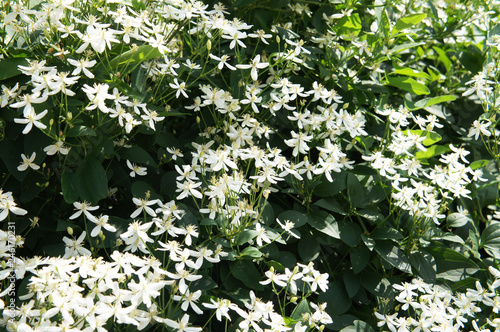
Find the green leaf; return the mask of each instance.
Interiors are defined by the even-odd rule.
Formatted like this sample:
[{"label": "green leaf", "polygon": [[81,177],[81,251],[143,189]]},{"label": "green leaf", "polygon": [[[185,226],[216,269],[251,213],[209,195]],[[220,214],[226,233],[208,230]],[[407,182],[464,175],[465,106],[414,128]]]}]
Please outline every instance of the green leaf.
[{"label": "green leaf", "polygon": [[258,282],[261,281],[262,277],[253,263],[249,260],[240,260],[234,264],[231,271],[235,278],[243,282],[248,288],[255,290],[263,290],[265,287]]},{"label": "green leaf", "polygon": [[352,302],[348,295],[344,284],[341,280],[330,277],[330,281],[328,290],[318,296],[318,303],[326,302],[327,304],[326,311],[331,317],[335,317],[340,315],[346,313],[351,307]]},{"label": "green leaf", "polygon": [[105,170],[99,161],[91,157],[86,157],[76,170],[75,179],[76,186],[78,189],[79,195],[81,200],[90,202],[94,206],[99,200],[107,197],[108,193],[108,181]]},{"label": "green leaf", "polygon": [[326,178],[322,178],[322,182],[314,188],[314,195],[318,197],[331,197],[337,194],[343,190],[347,188],[347,184],[346,180],[347,176],[347,172],[341,172],[339,173],[334,173],[332,176],[333,182],[327,181]]},{"label": "green leaf", "polygon": [[393,72],[396,74],[413,77],[418,77],[427,79],[431,79],[430,75],[424,72],[419,71],[411,68],[398,68]]},{"label": "green leaf", "polygon": [[427,151],[419,151],[415,153],[415,157],[419,160],[425,160],[448,152],[451,151],[450,146],[432,145],[425,150]]},{"label": "green leaf", "polygon": [[431,132],[423,130],[407,130],[402,132],[404,135],[408,135],[408,133],[411,133],[412,135],[416,135],[420,137],[425,137],[425,139],[421,143],[425,146],[429,146],[438,142],[443,138],[438,134],[434,132]]},{"label": "green leaf", "polygon": [[483,160],[477,160],[471,163],[470,166],[471,169],[474,170],[484,167],[489,163],[489,160],[481,159]]},{"label": "green leaf", "polygon": [[410,262],[406,256],[394,243],[387,241],[380,241],[376,243],[374,248],[376,252],[380,255],[380,259],[381,258],[391,265],[400,270],[407,273],[412,273],[411,265]]},{"label": "green leaf", "polygon": [[292,210],[288,210],[279,214],[278,218],[282,224],[287,220],[288,220],[294,223],[294,228],[297,228],[306,224],[308,220],[308,218],[305,214]]},{"label": "green leaf", "polygon": [[163,198],[161,195],[157,194],[152,186],[148,183],[144,181],[136,181],[132,184],[131,188],[131,192],[133,196],[133,197],[140,198],[144,198],[146,197],[146,193],[149,192],[150,198],[150,200],[158,199],[162,200]]},{"label": "green leaf", "polygon": [[336,27],[340,34],[357,35],[358,35],[362,28],[361,20],[359,16],[359,14],[355,13],[353,14],[344,16],[337,22]]},{"label": "green leaf", "polygon": [[398,33],[415,25],[419,23],[428,16],[424,13],[420,13],[422,14],[411,14],[398,20],[393,28],[391,32],[391,38]]},{"label": "green leaf", "polygon": [[308,217],[308,224],[317,230],[328,235],[333,238],[340,239],[340,234],[338,224],[333,216],[324,211],[315,211]]},{"label": "green leaf", "polygon": [[347,191],[349,199],[350,204],[355,207],[364,207],[364,198],[366,189],[362,186],[355,174],[348,172],[347,177]]},{"label": "green leaf", "polygon": [[344,328],[339,332],[375,332],[375,330],[369,325],[366,322],[358,320],[353,321],[353,325]]},{"label": "green leaf", "polygon": [[88,127],[81,125],[76,125],[68,130],[66,134],[67,137],[71,137],[90,136],[97,136],[96,132],[92,129]]},{"label": "green leaf", "polygon": [[409,260],[415,272],[426,282],[431,283],[435,283],[436,279],[437,267],[436,262],[433,256],[428,253],[420,251],[416,251],[409,255]]},{"label": "green leaf", "polygon": [[238,7],[247,6],[254,3],[258,1],[259,0],[237,0],[231,5],[234,7]]},{"label": "green leaf", "polygon": [[447,72],[449,72],[451,68],[452,63],[446,52],[437,46],[433,46],[433,48],[438,54],[438,61],[439,61],[444,65]]},{"label": "green leaf", "polygon": [[0,60],[0,80],[3,80],[22,74],[20,70],[18,69],[18,65],[25,66],[29,65],[28,61],[24,58],[7,58],[9,59],[4,59]]},{"label": "green leaf", "polygon": [[415,102],[405,100],[405,105],[410,111],[421,109],[427,107],[428,107],[441,103],[449,101],[453,101],[456,100],[456,97],[451,95],[444,95],[442,96],[430,98],[424,98]]},{"label": "green leaf", "polygon": [[311,314],[311,313],[308,302],[306,299],[303,299],[295,308],[291,315],[291,318],[296,321],[301,321],[304,314]]},{"label": "green leaf", "polygon": [[394,240],[398,241],[403,239],[404,237],[397,229],[390,227],[377,227],[370,235],[370,237],[374,239],[385,240]]},{"label": "green leaf", "polygon": [[338,223],[340,235],[340,239],[345,243],[351,247],[353,247],[357,245],[360,241],[360,236],[362,233],[361,228],[356,224],[351,221],[349,221],[343,220]]},{"label": "green leaf", "polygon": [[240,257],[244,259],[256,259],[262,257],[262,252],[260,252],[257,248],[250,246],[251,247],[247,247],[240,253]]},{"label": "green leaf", "polygon": [[437,266],[437,275],[436,277],[454,282],[459,281],[473,274],[479,270],[478,266],[469,258],[465,256],[461,253],[451,249],[443,247],[433,246],[425,249],[428,252],[435,258]]},{"label": "green leaf", "polygon": [[134,163],[136,163],[140,165],[145,165],[153,167],[156,167],[156,164],[154,160],[147,151],[140,147],[141,146],[134,145],[133,147],[120,149],[120,155],[125,159],[129,160]]},{"label": "green leaf", "polygon": [[360,279],[359,275],[355,275],[352,270],[347,270],[343,272],[343,279],[344,283],[347,293],[350,298],[354,298],[356,295],[360,287]]},{"label": "green leaf", "polygon": [[360,245],[351,249],[350,256],[350,260],[353,271],[356,275],[357,274],[365,269],[364,268],[368,265],[370,258],[371,253],[370,252],[366,246]]},{"label": "green leaf", "polygon": [[451,213],[451,214],[447,216],[447,225],[451,227],[460,227],[464,226],[473,220],[467,215],[465,215],[461,213]]},{"label": "green leaf", "polygon": [[481,235],[480,246],[482,248],[490,255],[496,258],[496,259],[500,259],[500,224],[496,223],[490,225],[484,229]]},{"label": "green leaf", "polygon": [[341,205],[334,198],[328,197],[329,198],[325,198],[321,199],[314,203],[314,204],[327,210],[333,212],[343,215],[346,215],[347,213]]},{"label": "green leaf", "polygon": [[255,230],[245,229],[247,230],[243,230],[239,235],[237,239],[237,245],[241,245],[246,243],[250,241],[258,235],[259,233]]},{"label": "green leaf", "polygon": [[410,77],[397,77],[387,76],[387,84],[415,94],[420,95],[429,94],[430,90],[423,84],[418,82]]},{"label": "green leaf", "polygon": [[73,171],[68,168],[64,168],[61,178],[61,184],[63,197],[65,201],[69,204],[71,204],[78,200],[80,194],[79,193],[78,188],[76,184],[76,175]]},{"label": "green leaf", "polygon": [[[141,46],[134,50],[130,50],[121,54],[110,60],[109,65],[110,68],[117,68],[120,72],[121,76],[125,75],[129,73],[134,69],[134,65],[155,58],[162,57],[162,55],[158,49],[146,44]],[[128,65],[126,70],[119,68],[119,67],[124,65]]]},{"label": "green leaf", "polygon": [[321,248],[319,244],[315,238],[311,234],[306,233],[300,238],[298,245],[298,252],[301,258],[306,262],[310,261],[314,261],[320,254]]},{"label": "green leaf", "polygon": [[396,54],[405,50],[427,44],[424,42],[418,42],[416,43],[407,43],[394,46],[390,51],[391,54]]}]

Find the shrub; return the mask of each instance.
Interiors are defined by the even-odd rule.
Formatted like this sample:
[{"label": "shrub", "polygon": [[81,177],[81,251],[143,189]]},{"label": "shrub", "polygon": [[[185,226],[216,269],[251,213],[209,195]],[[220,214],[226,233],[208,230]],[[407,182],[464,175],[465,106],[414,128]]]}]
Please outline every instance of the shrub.
[{"label": "shrub", "polygon": [[478,0],[464,3],[429,2],[245,0],[223,3],[184,1],[63,0],[59,1],[2,1],[0,80],[2,88],[0,126],[0,236],[2,263],[0,297],[1,325],[9,331],[110,331],[119,330],[228,331],[310,331],[314,330],[371,331],[376,325],[393,331],[498,330],[498,260],[500,253],[499,149],[497,137],[499,27],[498,4]]}]

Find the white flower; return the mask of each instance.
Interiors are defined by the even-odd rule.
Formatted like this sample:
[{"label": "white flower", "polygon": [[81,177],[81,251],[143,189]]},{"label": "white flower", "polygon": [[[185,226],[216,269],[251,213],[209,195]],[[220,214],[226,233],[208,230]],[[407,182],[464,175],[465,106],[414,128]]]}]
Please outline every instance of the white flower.
[{"label": "white flower", "polygon": [[165,324],[179,332],[195,332],[202,331],[202,328],[196,327],[189,327],[189,315],[185,313],[181,320],[177,322],[170,319],[165,319]]},{"label": "white flower", "polygon": [[126,162],[128,167],[132,170],[129,175],[131,176],[129,177],[135,177],[136,175],[143,176],[147,175],[147,172],[145,167],[141,167],[137,165],[132,163],[128,160]]},{"label": "white flower", "polygon": [[286,223],[282,224],[279,220],[280,219],[276,219],[277,223],[284,229],[284,231],[296,238],[300,240],[300,236],[299,236],[293,232],[292,233],[293,226],[294,228],[294,223],[289,220],[285,220],[284,222]]},{"label": "white flower", "polygon": [[33,170],[37,170],[41,167],[34,163],[34,161],[36,157],[36,153],[34,151],[31,156],[28,158],[23,154],[21,154],[21,157],[23,161],[21,163],[17,168],[18,171],[24,171],[28,169],[28,167],[32,168]]},{"label": "white flower", "polygon": [[25,134],[29,133],[34,125],[38,128],[42,129],[46,129],[48,127],[39,121],[40,120],[48,113],[48,110],[44,110],[44,111],[37,115],[34,110],[35,109],[28,109],[24,114],[25,118],[24,119],[16,118],[14,120],[15,123],[24,124],[26,124],[25,128],[23,129],[22,133]]},{"label": "white flower", "polygon": [[481,133],[482,134],[487,137],[491,136],[491,132],[487,129],[491,124],[489,120],[485,122],[481,120],[482,121],[475,120],[473,123],[472,127],[469,129],[469,133],[467,137],[471,137],[474,136],[474,139],[478,139]]},{"label": "white flower", "polygon": [[178,78],[174,78],[174,83],[169,83],[170,87],[178,91],[176,93],[176,98],[180,98],[179,97],[182,92],[182,95],[186,98],[188,98],[188,96],[185,90],[186,88],[186,83],[184,82],[179,83],[177,79]]},{"label": "white flower", "polygon": [[250,69],[251,67],[251,78],[256,82],[258,78],[258,74],[257,69],[262,69],[267,67],[270,65],[267,62],[263,63],[260,62],[260,55],[259,53],[251,62],[251,64],[237,64],[236,67],[240,69]]},{"label": "white flower", "polygon": [[72,203],[77,210],[74,214],[69,217],[70,220],[75,219],[81,215],[83,212],[85,216],[85,217],[91,221],[95,223],[97,223],[97,218],[90,213],[89,211],[93,211],[97,210],[100,206],[96,206],[92,207],[88,202],[84,201],[83,203],[77,202]]},{"label": "white flower", "polygon": [[136,205],[137,209],[131,214],[130,218],[135,218],[140,215],[140,214],[143,210],[148,214],[153,217],[157,216],[154,210],[150,207],[149,206],[157,203],[157,200],[148,201],[144,199],[138,198],[132,198],[133,201]]},{"label": "white flower", "polygon": [[81,235],[76,240],[74,239],[70,239],[66,237],[63,237],[63,241],[66,245],[64,258],[74,257],[79,255],[90,256],[91,252],[87,249],[83,247],[83,242],[85,238],[87,232],[83,231]]},{"label": "white flower", "polygon": [[68,57],[67,61],[72,65],[76,67],[71,74],[74,75],[78,75],[82,70],[84,74],[89,78],[94,78],[94,74],[93,74],[86,68],[90,68],[92,67],[96,64],[96,60],[92,60],[90,61],[87,59],[81,59],[77,60],[69,59]]},{"label": "white flower", "polygon": [[214,60],[219,61],[218,68],[220,71],[225,66],[231,70],[235,70],[237,69],[233,66],[227,63],[227,62],[230,58],[229,56],[225,54],[220,57],[218,57],[210,53],[209,56],[210,58]]},{"label": "white flower", "polygon": [[89,220],[93,222],[97,224],[96,225],[91,232],[91,237],[95,237],[101,232],[101,228],[103,228],[111,232],[116,232],[117,229],[113,226],[108,223],[109,219],[109,215],[102,215],[95,221],[91,219]]},{"label": "white flower", "polygon": [[53,155],[57,153],[61,153],[63,155],[67,155],[69,152],[70,148],[68,148],[65,146],[63,141],[60,140],[55,143],[55,144],[45,147],[43,151],[46,152],[47,155]]}]

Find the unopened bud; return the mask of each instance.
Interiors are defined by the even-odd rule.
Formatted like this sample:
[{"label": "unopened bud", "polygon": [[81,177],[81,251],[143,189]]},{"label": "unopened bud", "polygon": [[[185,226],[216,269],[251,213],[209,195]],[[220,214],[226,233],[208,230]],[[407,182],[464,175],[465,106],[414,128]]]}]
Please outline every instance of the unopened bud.
[{"label": "unopened bud", "polygon": [[68,120],[72,120],[72,119],[73,115],[72,117],[72,112],[68,112],[67,117]]},{"label": "unopened bud", "polygon": [[321,325],[319,328],[319,330],[320,332],[324,330],[325,326],[326,325]]},{"label": "unopened bud", "polygon": [[278,34],[276,37],[277,44],[278,43],[280,43],[280,38]]},{"label": "unopened bud", "polygon": [[297,296],[294,296],[290,298],[290,302],[295,303],[297,302],[298,298]]},{"label": "unopened bud", "polygon": [[49,124],[51,127],[54,123],[54,119],[52,119],[54,118],[50,119]]},{"label": "unopened bud", "polygon": [[68,234],[71,236],[73,235],[73,231],[72,227],[68,226],[67,229]]},{"label": "unopened bud", "polygon": [[197,116],[196,119],[197,124],[200,124],[201,120],[199,116]]},{"label": "unopened bud", "polygon": [[208,51],[210,51],[212,46],[211,42],[212,41],[208,40],[206,46]]},{"label": "unopened bud", "polygon": [[349,103],[345,103],[343,106],[343,109],[347,109],[349,107]]}]

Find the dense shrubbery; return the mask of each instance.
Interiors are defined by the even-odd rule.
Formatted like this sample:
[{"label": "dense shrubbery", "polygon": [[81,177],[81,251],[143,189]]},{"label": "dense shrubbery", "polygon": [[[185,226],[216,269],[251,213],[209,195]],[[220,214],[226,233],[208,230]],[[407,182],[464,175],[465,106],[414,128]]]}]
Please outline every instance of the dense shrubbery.
[{"label": "dense shrubbery", "polygon": [[500,274],[496,260],[500,258],[499,142],[498,131],[500,52],[499,4],[494,2],[348,1],[240,0],[224,3],[189,1],[57,0],[51,1],[0,1],[0,81],[2,89],[0,119],[0,251],[2,258],[0,298],[1,326],[9,331],[312,331],[316,330],[371,331],[377,328],[393,331],[500,331]]}]

